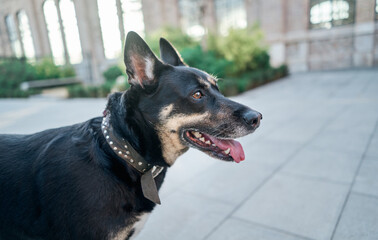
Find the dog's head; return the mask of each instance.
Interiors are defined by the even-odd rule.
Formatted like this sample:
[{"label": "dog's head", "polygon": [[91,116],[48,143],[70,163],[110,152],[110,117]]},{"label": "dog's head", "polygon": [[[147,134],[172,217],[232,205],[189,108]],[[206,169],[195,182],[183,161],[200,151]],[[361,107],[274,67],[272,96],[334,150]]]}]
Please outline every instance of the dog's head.
[{"label": "dog's head", "polygon": [[252,133],[259,126],[262,115],[247,107],[224,97],[220,92],[217,86],[217,79],[206,72],[187,66],[173,46],[165,39],[160,39],[160,49],[162,62],[156,57],[145,42],[135,32],[129,32],[126,40],[124,60],[129,83],[131,87],[128,91],[133,101],[132,108],[137,109],[138,116],[142,118],[144,123],[154,129],[159,142],[162,156],[167,164],[172,165],[179,155],[185,152],[189,147],[193,147],[221,160],[240,162],[245,158],[243,150],[239,142],[232,139]]}]

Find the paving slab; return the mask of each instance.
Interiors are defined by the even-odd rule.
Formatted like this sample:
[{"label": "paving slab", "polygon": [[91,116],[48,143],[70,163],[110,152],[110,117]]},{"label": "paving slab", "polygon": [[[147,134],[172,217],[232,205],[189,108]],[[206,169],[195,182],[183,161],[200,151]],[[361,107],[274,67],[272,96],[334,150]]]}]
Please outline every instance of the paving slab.
[{"label": "paving slab", "polygon": [[[3,118],[7,120],[0,122],[0,133],[12,133],[27,134],[36,132],[51,128],[60,127],[82,122],[94,117],[102,116],[102,113],[106,105],[106,99],[70,99],[66,100],[58,99],[29,99],[23,100],[24,106],[19,105],[21,100],[15,99],[17,100],[0,100],[0,118]],[[16,109],[10,111],[9,106],[16,106]],[[3,107],[8,109],[3,111]]]},{"label": "paving slab", "polygon": [[205,172],[193,179],[187,184],[181,187],[181,190],[193,194],[228,203],[235,206],[247,197],[265,180],[272,174],[273,169],[263,165],[259,164],[255,161],[251,160],[252,161],[245,161],[238,164],[223,162],[221,162],[214,165]]},{"label": "paving slab", "polygon": [[301,176],[306,176],[315,178],[326,181],[330,181],[347,184],[351,184],[353,180],[362,157],[362,153],[352,153],[331,151],[327,148],[307,147],[298,152],[282,170],[281,172],[295,174]]},{"label": "paving slab", "polygon": [[335,152],[355,154],[361,154],[365,152],[368,143],[370,138],[370,134],[351,133],[344,131],[323,131],[323,134],[318,135],[313,139],[309,145],[309,147],[327,149],[330,151]]},{"label": "paving slab", "polygon": [[262,188],[239,208],[232,216],[257,223],[309,238],[322,240],[329,239],[339,216],[343,203],[348,191],[348,186],[282,174],[277,174]]},{"label": "paving slab", "polygon": [[362,163],[361,167],[357,176],[352,190],[355,192],[370,195],[374,195],[372,196],[378,197],[378,156],[374,157],[366,157]]},{"label": "paving slab", "polygon": [[194,149],[190,149],[190,150],[177,160],[173,166],[168,171],[162,187],[158,193],[163,201],[166,197],[178,190],[182,189],[184,185],[195,180],[200,176],[202,176],[201,172],[208,172],[210,168],[214,168],[212,167],[220,163],[219,161],[210,157],[199,151]]},{"label": "paving slab", "polygon": [[366,152],[366,156],[374,157],[371,159],[375,159],[378,160],[378,127],[376,127],[375,132],[372,138],[369,146]]},{"label": "paving slab", "polygon": [[286,162],[292,156],[299,150],[302,144],[295,143],[291,142],[272,140],[268,140],[261,138],[262,139],[252,141],[251,143],[243,144],[246,156],[250,159],[249,161],[257,162],[260,164],[265,165],[273,169],[277,168]]},{"label": "paving slab", "polygon": [[148,220],[144,229],[136,239],[156,239],[189,240],[202,239],[210,233],[211,229],[218,225],[225,216],[232,210],[231,206],[220,202],[204,198],[181,192],[183,191],[177,191],[165,199],[161,206],[157,206]]},{"label": "paving slab", "polygon": [[347,203],[337,228],[334,236],[332,240],[373,240],[378,239],[378,198],[371,197],[352,193]]},{"label": "paving slab", "polygon": [[302,237],[289,233],[255,224],[247,221],[233,218],[226,221],[213,233],[210,236],[207,240],[268,240],[308,240],[309,238]]}]

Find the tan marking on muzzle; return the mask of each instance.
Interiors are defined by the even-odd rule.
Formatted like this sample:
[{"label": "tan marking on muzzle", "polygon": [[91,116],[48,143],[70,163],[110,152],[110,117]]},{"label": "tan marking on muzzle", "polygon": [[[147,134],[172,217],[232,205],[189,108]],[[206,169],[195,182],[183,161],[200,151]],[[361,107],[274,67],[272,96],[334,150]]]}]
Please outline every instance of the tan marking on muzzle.
[{"label": "tan marking on muzzle", "polygon": [[187,146],[183,144],[180,134],[181,128],[185,126],[189,127],[192,125],[196,125],[196,123],[201,122],[207,121],[210,113],[194,114],[187,115],[185,114],[178,114],[167,118],[173,109],[173,104],[164,107],[159,116],[161,122],[158,128],[158,133],[160,140],[162,144],[162,153],[165,160],[171,166],[179,156],[189,149]]},{"label": "tan marking on muzzle", "polygon": [[170,114],[173,110],[174,104],[170,104],[170,105],[165,106],[161,111],[159,115],[159,119],[163,121],[165,120],[163,119],[167,119]]}]

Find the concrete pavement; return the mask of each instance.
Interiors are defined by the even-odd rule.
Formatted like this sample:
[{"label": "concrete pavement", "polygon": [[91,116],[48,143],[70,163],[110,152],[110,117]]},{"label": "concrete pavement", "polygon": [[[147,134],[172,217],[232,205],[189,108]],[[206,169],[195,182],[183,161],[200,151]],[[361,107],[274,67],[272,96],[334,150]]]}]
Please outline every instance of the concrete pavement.
[{"label": "concrete pavement", "polygon": [[[322,239],[349,240],[378,239],[378,69],[364,69],[296,74],[276,82],[261,87],[234,98],[239,101],[263,113],[264,118],[257,132],[240,140],[246,153],[246,160],[240,164],[217,161],[195,150],[191,150],[182,156],[170,170],[160,193],[162,204],[155,209],[137,240],[154,239],[243,240],[248,239],[279,240]],[[29,133],[53,127],[76,123],[101,114],[105,106],[105,99],[77,99],[71,100],[29,99],[27,100],[0,100],[0,133]]]}]

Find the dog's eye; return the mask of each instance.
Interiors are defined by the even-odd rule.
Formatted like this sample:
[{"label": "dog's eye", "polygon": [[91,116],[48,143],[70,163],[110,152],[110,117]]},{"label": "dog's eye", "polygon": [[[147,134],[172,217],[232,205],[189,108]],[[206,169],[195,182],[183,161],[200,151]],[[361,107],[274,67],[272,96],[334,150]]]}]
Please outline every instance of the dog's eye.
[{"label": "dog's eye", "polygon": [[191,96],[195,99],[199,99],[203,97],[203,94],[199,91],[197,91]]}]

